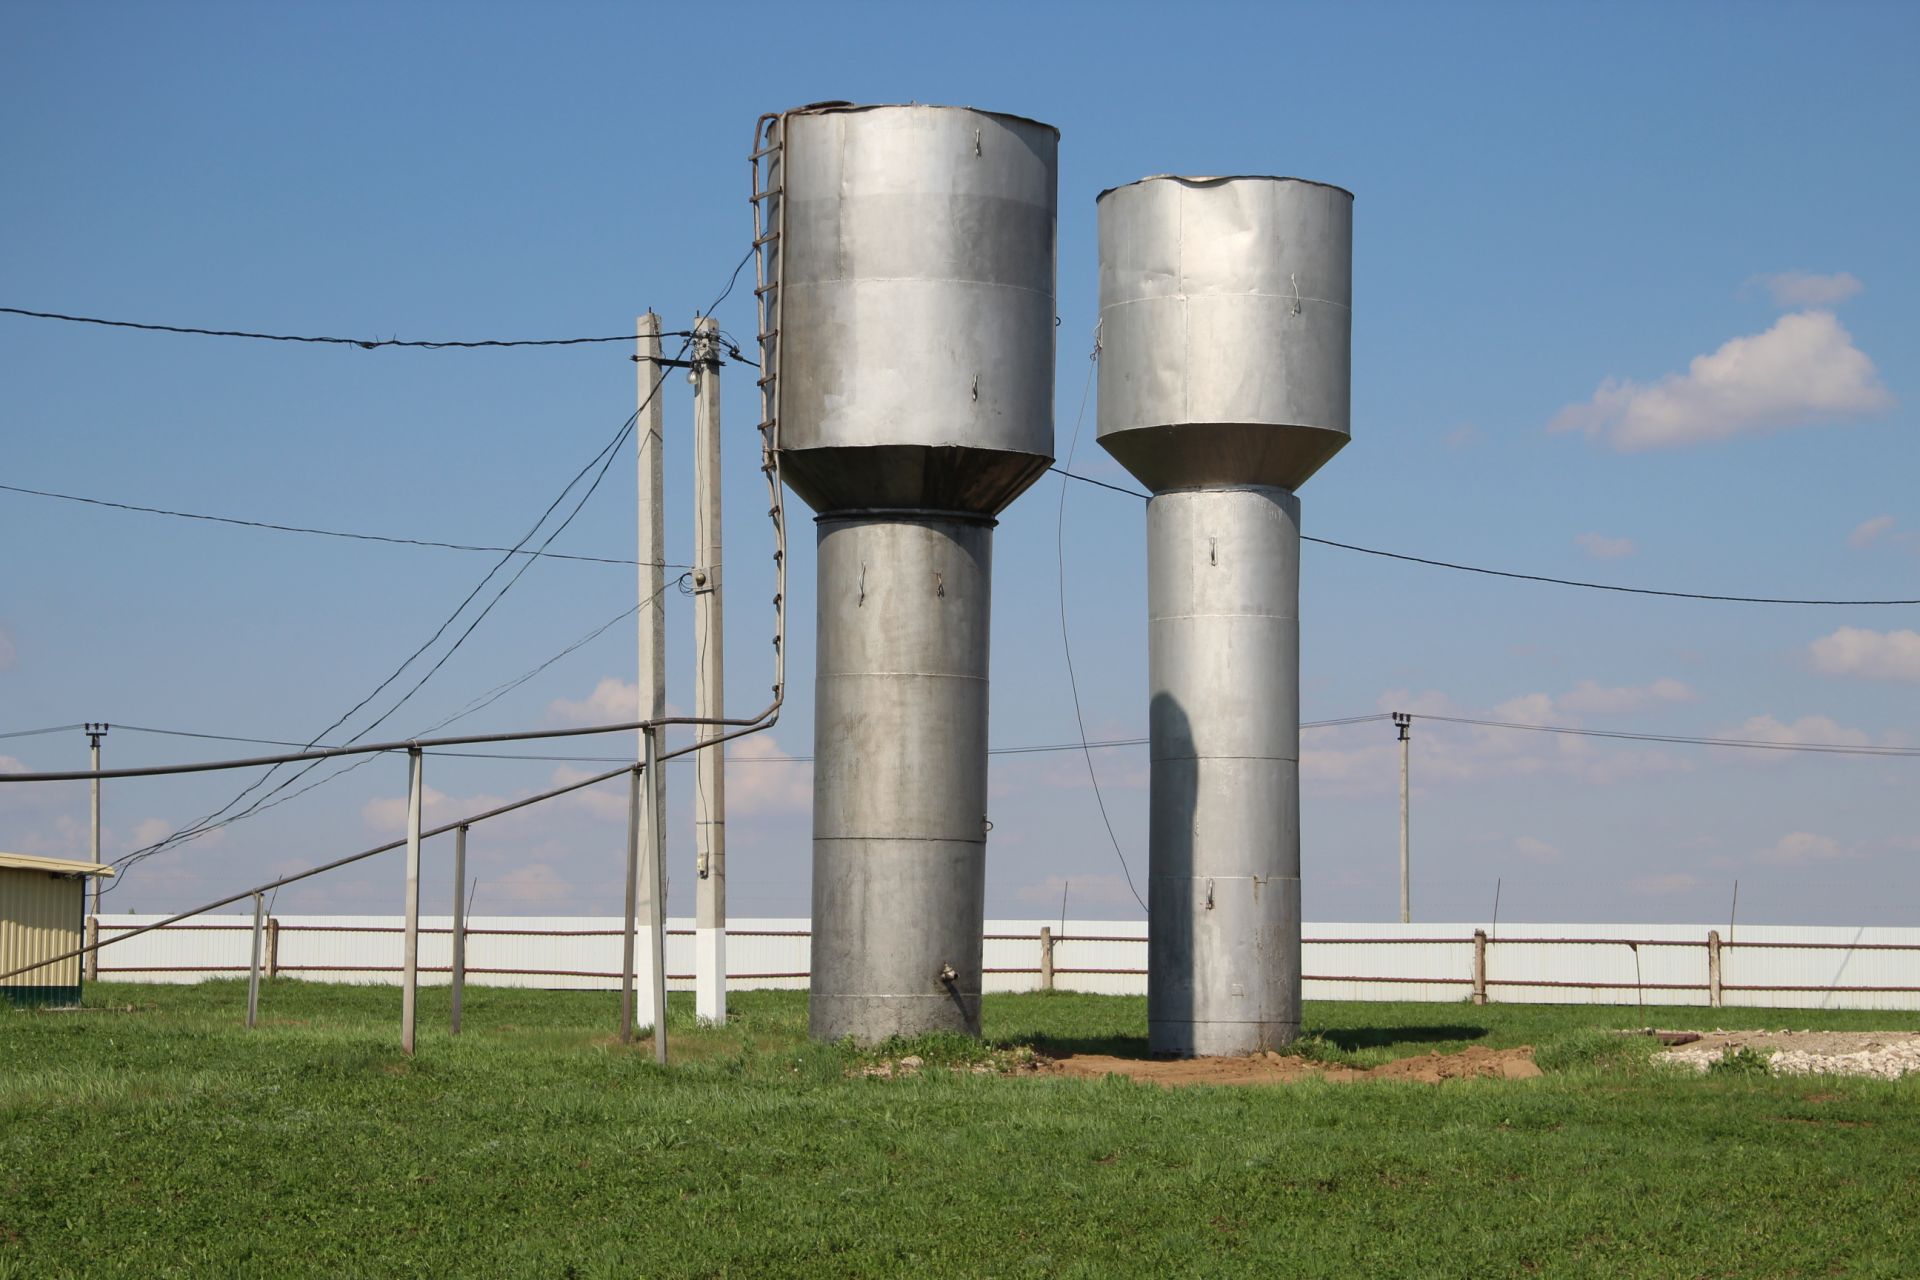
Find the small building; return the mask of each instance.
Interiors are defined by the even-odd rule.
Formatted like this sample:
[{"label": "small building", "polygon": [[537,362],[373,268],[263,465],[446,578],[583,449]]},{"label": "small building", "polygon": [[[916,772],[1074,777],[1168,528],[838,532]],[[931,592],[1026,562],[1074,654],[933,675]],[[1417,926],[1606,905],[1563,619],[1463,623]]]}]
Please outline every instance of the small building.
[{"label": "small building", "polygon": [[13,975],[0,978],[0,1002],[22,1005],[76,1004],[81,997],[82,959],[71,954],[83,945],[87,876],[113,876],[111,867],[87,862],[0,852],[0,973]]}]

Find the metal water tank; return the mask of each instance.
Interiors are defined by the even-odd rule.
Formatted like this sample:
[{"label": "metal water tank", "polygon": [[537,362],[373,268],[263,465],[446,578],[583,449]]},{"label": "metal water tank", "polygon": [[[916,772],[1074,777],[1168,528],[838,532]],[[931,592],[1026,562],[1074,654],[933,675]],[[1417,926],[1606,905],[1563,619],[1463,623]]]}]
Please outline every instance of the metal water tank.
[{"label": "metal water tank", "polygon": [[1051,462],[1055,324],[1055,241],[1058,131],[1030,119],[967,108],[920,105],[858,107],[838,104],[787,113],[781,123],[780,438],[785,479],[816,512],[885,506],[996,515]]},{"label": "metal water tank", "polygon": [[1293,178],[1155,176],[1103,192],[1098,199],[1102,355],[1099,368],[1099,440],[1119,462],[1153,491],[1237,482],[1295,489],[1349,441],[1352,194],[1335,186]]}]

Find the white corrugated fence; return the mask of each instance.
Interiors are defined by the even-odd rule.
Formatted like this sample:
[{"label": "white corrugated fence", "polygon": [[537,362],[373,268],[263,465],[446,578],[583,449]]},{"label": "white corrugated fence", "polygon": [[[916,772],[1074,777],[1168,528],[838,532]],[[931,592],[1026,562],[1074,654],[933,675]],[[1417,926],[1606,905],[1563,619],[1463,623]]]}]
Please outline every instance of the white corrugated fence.
[{"label": "white corrugated fence", "polygon": [[[1483,987],[1490,1002],[1709,1005],[1709,925],[1515,924],[1485,930]],[[1743,926],[1720,933],[1721,1002],[1729,1007],[1920,1009],[1920,929],[1880,927]],[[1320,924],[1305,926],[1304,993],[1307,999],[1467,1001],[1475,992],[1476,924]],[[622,954],[619,917],[472,917],[466,945],[469,983],[578,990],[618,988]],[[1145,922],[989,920],[984,950],[986,991],[1032,990],[1042,986],[1042,928],[1052,932],[1054,985],[1059,989],[1137,995],[1146,989]],[[281,916],[270,922],[268,974],[322,981],[394,983],[400,974],[402,921],[394,916]],[[251,917],[209,915],[130,939],[101,952],[102,979],[185,983],[248,972]],[[811,937],[806,919],[736,919],[730,923],[727,950],[728,984],[733,989],[806,988]],[[447,983],[451,964],[451,919],[422,917],[421,981]],[[669,920],[667,963],[671,988],[692,989],[693,921]],[[101,939],[163,916],[101,916]]]}]

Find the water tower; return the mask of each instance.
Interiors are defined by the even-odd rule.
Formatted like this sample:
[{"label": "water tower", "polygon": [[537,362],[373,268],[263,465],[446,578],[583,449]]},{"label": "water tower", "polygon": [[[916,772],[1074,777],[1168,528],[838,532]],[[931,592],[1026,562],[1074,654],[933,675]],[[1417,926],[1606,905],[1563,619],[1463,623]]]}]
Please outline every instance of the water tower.
[{"label": "water tower", "polygon": [[831,103],[768,117],[759,138],[770,329],[766,360],[785,482],[817,513],[818,557],[810,1034],[823,1040],[979,1030],[987,822],[988,637],[993,519],[1052,462],[1058,131],[1028,119],[965,108]]},{"label": "water tower", "polygon": [[1248,1053],[1290,1042],[1300,1026],[1301,926],[1298,748],[1299,487],[1349,439],[1352,194],[1336,187],[1291,178],[1158,176],[1105,192],[1098,198],[1101,344],[1098,429],[1100,443],[1154,494],[1148,506],[1150,739],[1149,1041],[1151,1052],[1182,1056]]}]

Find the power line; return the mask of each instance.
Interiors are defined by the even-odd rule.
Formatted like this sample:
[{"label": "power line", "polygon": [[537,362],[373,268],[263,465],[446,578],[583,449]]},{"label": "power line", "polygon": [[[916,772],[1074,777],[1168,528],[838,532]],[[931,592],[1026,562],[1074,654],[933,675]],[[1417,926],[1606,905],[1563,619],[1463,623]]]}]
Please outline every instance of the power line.
[{"label": "power line", "polygon": [[[422,730],[418,736],[425,736],[483,709],[546,670],[616,625],[639,612],[644,605],[636,605],[625,610],[574,641],[530,670],[479,695],[453,714]],[[119,723],[113,727],[126,731],[203,740],[232,742],[255,745],[286,746],[304,749],[310,746],[329,746],[333,744],[307,743],[286,739],[274,739],[207,733]],[[583,759],[587,757],[553,757],[551,759]],[[486,754],[437,752],[433,754]],[[592,757],[593,759],[617,759],[610,757]]]},{"label": "power line", "polygon": [[[372,690],[302,748],[309,748],[347,721],[393,683],[419,657],[438,642],[456,620],[547,521],[596,463],[601,470],[565,519],[495,595],[440,658],[399,700],[348,740],[348,745],[359,741],[406,703],[443,665],[581,509],[604,475],[638,418],[638,408],[609,442],[577,472],[521,539],[491,568],[432,635]],[[318,766],[319,760],[305,764],[239,813],[227,813],[271,778],[282,766],[275,764],[221,808],[158,841],[114,860],[124,870],[151,856],[284,802],[274,799]],[[369,762],[370,756],[323,777],[283,798],[288,801]],[[648,393],[654,394],[665,379],[664,369]]]},{"label": "power line", "polygon": [[[184,335],[235,338],[302,344],[345,346],[368,350],[383,348],[442,349],[515,348],[522,347],[557,347],[634,341],[634,334],[531,339],[441,340],[366,339],[331,336],[294,335],[128,321],[48,312],[0,306],[0,313],[32,318],[95,326]],[[663,336],[692,337],[690,331],[674,331]]]},{"label": "power line", "polygon": [[[22,494],[132,512],[266,530],[410,546],[525,556],[535,554],[518,548],[476,544],[466,544],[284,524],[141,505],[1,483],[0,490]],[[541,553],[545,558],[636,567],[640,562],[632,559],[549,552]],[[689,568],[689,565],[662,563],[664,568]]]},{"label": "power line", "polygon": [[[1139,747],[1149,745],[1150,739],[1145,736],[1119,739],[1082,741],[989,748],[988,756],[1004,756]],[[592,763],[619,763],[627,757],[436,751],[428,754],[465,758]],[[784,764],[812,762],[816,757],[808,755],[729,757],[729,764]],[[1303,722],[1299,727],[1304,730],[1335,727],[1387,719],[1388,712],[1321,721]]]},{"label": "power line", "polygon": [[1440,715],[1418,714],[1419,719],[1492,728],[1677,745],[1693,745],[1744,749],[1911,758],[1920,756],[1920,747],[1874,746],[1862,744],[1804,743],[1705,736],[1660,734],[1488,720]]},{"label": "power line", "polygon": [[[1062,483],[1056,521],[1057,588],[1062,646],[1081,749],[1100,815],[1129,890],[1144,913],[1150,911],[1134,884],[1105,803],[1087,735],[1072,657],[1065,595],[1066,575],[1064,555],[1064,516],[1068,486]],[[1098,364],[1100,342],[1097,331],[1067,457],[1069,468],[1080,435]],[[1062,475],[1072,474],[1062,468]]]},{"label": "power line", "polygon": [[80,729],[83,725],[78,723],[64,725],[52,726],[41,728],[0,733],[0,739],[9,739],[43,735]]},{"label": "power line", "polygon": [[[309,742],[309,747],[345,723],[394,682],[412,663],[433,646],[512,558],[523,549],[586,474],[598,464],[598,472],[566,516],[485,605],[440,657],[400,698],[348,740],[348,746],[358,742],[393,715],[436,674],[559,535],[564,532],[598,488],[643,411],[665,382],[668,366],[663,364],[642,402],[605,447],[581,468],[529,529],[483,577],[433,634],[369,693]],[[290,800],[372,760],[369,755],[276,802],[274,798],[319,766],[319,759],[306,764],[239,813],[224,816],[280,769],[278,762],[219,809],[185,828],[115,861],[123,870],[172,846],[249,817],[267,807]],[[745,265],[757,252],[750,246],[704,314],[712,314],[734,289]],[[683,330],[681,348],[675,359],[683,358],[695,335]],[[126,883],[123,874],[113,887]]]},{"label": "power line", "polygon": [[[1303,541],[1373,556],[1475,574],[1594,590],[1659,597],[1717,602],[1828,607],[1872,607],[1920,605],[1920,599],[1819,599],[1749,596],[1662,590],[1569,579],[1474,566],[1366,547],[1303,534]],[[1150,500],[1150,494],[1052,466],[1047,469],[1070,479],[1144,500]]]}]

